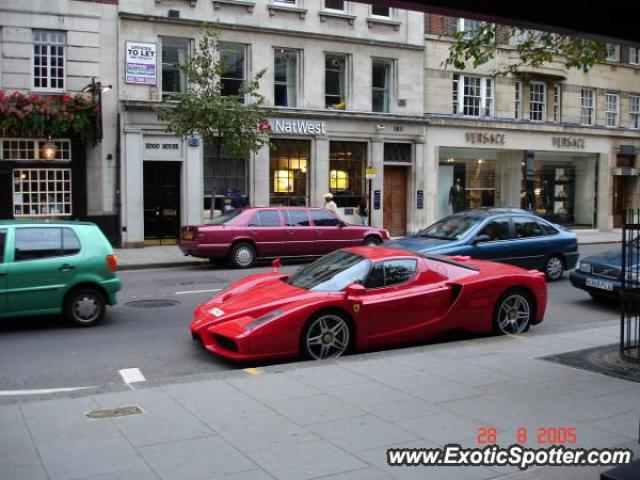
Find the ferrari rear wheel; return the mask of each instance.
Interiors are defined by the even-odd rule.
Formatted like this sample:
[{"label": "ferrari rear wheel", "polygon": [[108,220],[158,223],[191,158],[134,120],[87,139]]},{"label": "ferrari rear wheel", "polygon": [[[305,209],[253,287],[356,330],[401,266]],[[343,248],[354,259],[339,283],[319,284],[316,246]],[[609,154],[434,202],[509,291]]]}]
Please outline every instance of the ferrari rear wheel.
[{"label": "ferrari rear wheel", "polygon": [[498,302],[494,314],[494,331],[499,334],[519,334],[528,331],[533,315],[533,303],[530,297],[527,293],[518,290],[505,293]]},{"label": "ferrari rear wheel", "polygon": [[332,312],[325,312],[311,319],[308,323],[304,331],[302,342],[303,353],[307,356],[315,360],[321,360],[325,359],[336,358],[344,354],[349,349],[351,338],[351,330],[348,322],[342,315]]}]

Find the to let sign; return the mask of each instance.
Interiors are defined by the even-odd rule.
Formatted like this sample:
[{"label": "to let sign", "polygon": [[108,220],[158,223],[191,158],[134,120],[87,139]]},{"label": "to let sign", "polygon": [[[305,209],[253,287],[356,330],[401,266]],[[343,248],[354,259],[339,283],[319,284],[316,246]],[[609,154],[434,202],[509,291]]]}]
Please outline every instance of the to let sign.
[{"label": "to let sign", "polygon": [[156,85],[157,81],[157,63],[156,59],[157,45],[154,43],[150,43],[127,41],[125,48],[125,73],[125,82],[133,84]]}]

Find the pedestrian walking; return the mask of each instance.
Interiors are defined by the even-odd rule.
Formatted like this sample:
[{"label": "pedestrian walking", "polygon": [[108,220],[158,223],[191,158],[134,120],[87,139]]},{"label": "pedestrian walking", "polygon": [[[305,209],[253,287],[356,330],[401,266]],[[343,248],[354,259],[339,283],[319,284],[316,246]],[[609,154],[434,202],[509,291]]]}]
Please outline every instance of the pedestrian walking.
[{"label": "pedestrian walking", "polygon": [[362,195],[358,206],[358,215],[360,216],[361,224],[365,226],[368,225],[368,199],[366,195]]}]

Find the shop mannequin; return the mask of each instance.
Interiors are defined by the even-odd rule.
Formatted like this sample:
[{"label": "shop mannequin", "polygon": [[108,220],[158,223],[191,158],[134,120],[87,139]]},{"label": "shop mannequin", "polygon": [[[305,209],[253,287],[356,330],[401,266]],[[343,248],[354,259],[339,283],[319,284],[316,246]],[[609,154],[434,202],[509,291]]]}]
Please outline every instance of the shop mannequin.
[{"label": "shop mannequin", "polygon": [[451,205],[453,213],[458,212],[465,209],[465,194],[464,189],[461,184],[460,178],[456,178],[455,184],[451,186],[449,193],[449,205]]}]

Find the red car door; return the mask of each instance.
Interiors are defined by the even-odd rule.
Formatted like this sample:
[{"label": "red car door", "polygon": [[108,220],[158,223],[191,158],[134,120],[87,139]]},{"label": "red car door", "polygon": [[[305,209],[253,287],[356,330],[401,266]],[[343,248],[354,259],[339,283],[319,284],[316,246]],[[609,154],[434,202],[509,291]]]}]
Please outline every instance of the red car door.
[{"label": "red car door", "polygon": [[268,210],[259,210],[255,212],[249,221],[247,227],[250,238],[252,238],[256,246],[258,257],[265,257],[280,256],[286,254],[286,247],[285,234],[280,217],[280,212],[276,209],[270,209]]},{"label": "red car door", "polygon": [[[418,265],[416,259],[397,259],[380,262],[374,265],[366,285],[368,291],[362,298],[362,317],[366,324],[370,347],[376,347],[420,340],[439,332],[442,325],[437,321],[447,310],[451,296],[451,288],[445,284],[445,278],[435,272],[425,272],[421,274],[416,271]],[[430,278],[419,277],[416,275],[425,275]]]},{"label": "red car door", "polygon": [[315,241],[314,245],[316,254],[322,255],[341,248],[352,246],[351,239],[353,235],[353,231],[332,213],[322,209],[312,209],[311,214],[315,231]]},{"label": "red car door", "polygon": [[284,226],[286,245],[286,254],[290,256],[307,255],[314,255],[315,230],[311,225],[308,210],[304,208],[290,208],[281,210],[284,221]]}]

